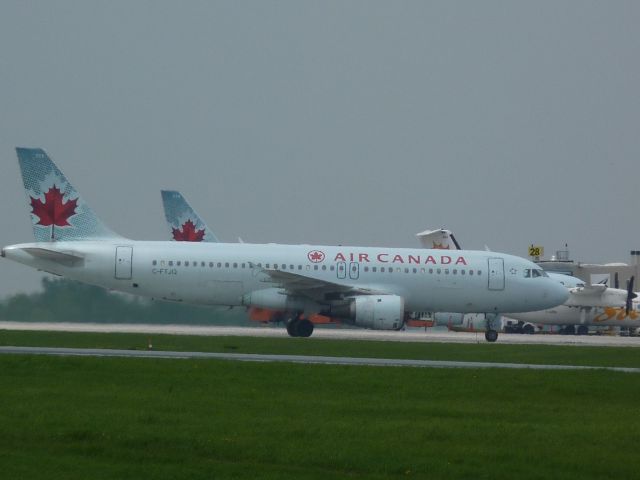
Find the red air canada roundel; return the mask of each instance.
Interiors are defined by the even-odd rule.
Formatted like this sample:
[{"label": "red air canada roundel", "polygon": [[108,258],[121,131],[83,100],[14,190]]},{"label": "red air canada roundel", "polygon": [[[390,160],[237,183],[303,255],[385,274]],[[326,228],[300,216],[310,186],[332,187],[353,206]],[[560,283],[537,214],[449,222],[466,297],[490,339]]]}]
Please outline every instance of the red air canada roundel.
[{"label": "red air canada roundel", "polygon": [[325,259],[325,255],[324,252],[317,250],[313,250],[308,253],[308,259],[313,263],[317,263],[321,262]]}]

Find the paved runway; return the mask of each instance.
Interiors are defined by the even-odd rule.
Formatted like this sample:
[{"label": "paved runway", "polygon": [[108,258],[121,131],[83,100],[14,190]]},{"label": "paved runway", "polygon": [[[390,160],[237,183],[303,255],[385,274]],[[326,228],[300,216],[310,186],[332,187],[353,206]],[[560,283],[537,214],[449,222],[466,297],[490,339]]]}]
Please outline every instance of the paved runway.
[{"label": "paved runway", "polygon": [[[167,325],[74,323],[56,323],[0,322],[0,330],[66,331],[71,332],[98,332],[218,336],[288,337],[284,327],[267,326],[245,327],[211,326]],[[335,328],[316,328],[312,338],[408,342],[471,343],[486,343],[483,333],[452,332],[430,329],[415,329],[404,331],[378,331],[359,329]],[[538,334],[534,335],[508,334],[501,333],[497,343],[516,344],[536,344],[590,346],[615,346],[640,347],[640,338],[635,337],[601,336],[571,336]]]},{"label": "paved runway", "polygon": [[113,357],[158,358],[169,359],[212,359],[232,361],[261,362],[276,362],[310,364],[320,364],[366,366],[401,367],[488,369],[486,368],[511,369],[557,370],[604,370],[631,373],[640,373],[640,368],[616,367],[598,367],[563,365],[547,365],[504,363],[446,361],[369,358],[312,356],[300,355],[274,355],[230,353],[190,352],[99,349],[28,347],[9,347],[0,347],[0,354],[71,356]]}]

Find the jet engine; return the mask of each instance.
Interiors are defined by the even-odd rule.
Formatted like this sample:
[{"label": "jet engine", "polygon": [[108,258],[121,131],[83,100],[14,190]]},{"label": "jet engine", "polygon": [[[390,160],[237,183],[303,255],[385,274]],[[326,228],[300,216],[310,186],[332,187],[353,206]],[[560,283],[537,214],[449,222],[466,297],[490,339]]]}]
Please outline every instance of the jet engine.
[{"label": "jet engine", "polygon": [[349,299],[349,303],[345,305],[331,309],[331,314],[349,321],[355,325],[360,327],[379,330],[398,330],[402,328],[404,324],[404,299],[396,295],[364,295]]}]

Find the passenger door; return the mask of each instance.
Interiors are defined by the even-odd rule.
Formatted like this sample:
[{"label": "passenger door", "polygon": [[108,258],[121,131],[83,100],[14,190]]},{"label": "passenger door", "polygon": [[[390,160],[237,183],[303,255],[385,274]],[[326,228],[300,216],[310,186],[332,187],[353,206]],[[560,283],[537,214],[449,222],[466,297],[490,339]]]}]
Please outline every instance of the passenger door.
[{"label": "passenger door", "polygon": [[505,286],[504,259],[500,258],[488,258],[488,290],[503,290]]}]

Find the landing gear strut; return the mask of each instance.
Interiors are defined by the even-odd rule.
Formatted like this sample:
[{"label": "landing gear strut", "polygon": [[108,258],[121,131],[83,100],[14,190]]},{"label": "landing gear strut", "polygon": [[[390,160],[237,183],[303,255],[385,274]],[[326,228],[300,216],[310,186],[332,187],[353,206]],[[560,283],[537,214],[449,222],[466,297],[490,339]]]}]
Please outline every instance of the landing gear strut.
[{"label": "landing gear strut", "polygon": [[287,333],[292,337],[309,337],[312,335],[314,328],[314,324],[307,319],[297,317],[291,320],[287,324]]},{"label": "landing gear strut", "polygon": [[496,328],[500,328],[501,322],[499,315],[493,314],[485,314],[486,324],[485,337],[486,341],[494,343],[498,338],[498,333]]}]

